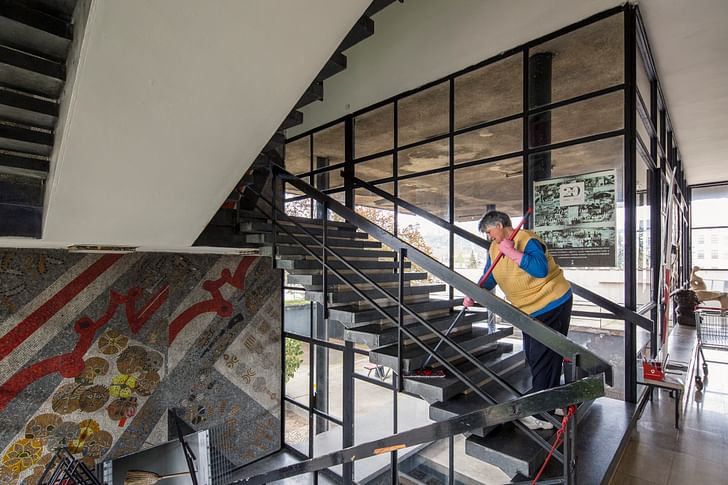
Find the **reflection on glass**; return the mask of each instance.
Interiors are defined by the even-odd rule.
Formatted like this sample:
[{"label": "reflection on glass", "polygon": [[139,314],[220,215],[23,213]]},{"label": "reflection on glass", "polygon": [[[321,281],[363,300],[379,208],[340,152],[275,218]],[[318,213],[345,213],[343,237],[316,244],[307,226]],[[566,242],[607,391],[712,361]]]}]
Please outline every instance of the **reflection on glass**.
[{"label": "reflection on glass", "polygon": [[303,173],[309,172],[311,169],[310,156],[310,136],[306,136],[298,140],[286,144],[285,149],[285,168],[290,172],[297,175]]},{"label": "reflection on glass", "polygon": [[635,45],[636,53],[636,72],[637,88],[645,104],[645,107],[649,116],[651,104],[651,87],[650,78],[646,69],[639,47]]},{"label": "reflection on glass", "polygon": [[454,160],[456,164],[483,159],[515,152],[521,151],[523,135],[522,121],[519,119],[467,132],[456,136],[454,140],[455,151]]},{"label": "reflection on glass", "polygon": [[399,181],[399,198],[404,200],[441,218],[447,220],[449,219],[449,172],[443,172],[419,177],[411,178]]},{"label": "reflection on glass", "polygon": [[313,136],[313,163],[314,169],[321,168],[343,162],[345,157],[344,140],[345,140],[344,127],[344,123],[342,122],[329,128],[316,132]]},{"label": "reflection on glass", "polygon": [[447,132],[449,128],[449,82],[448,81],[398,100],[398,146],[402,146],[429,138]]},{"label": "reflection on glass", "polygon": [[389,155],[362,162],[355,164],[355,176],[360,179],[366,181],[373,181],[392,177],[393,173],[393,157],[390,155]]},{"label": "reflection on glass", "polygon": [[455,170],[455,188],[454,192],[456,221],[463,222],[478,220],[488,210],[499,210],[507,213],[513,218],[521,216],[523,209],[523,163],[522,158],[514,158]]},{"label": "reflection on glass", "polygon": [[[623,30],[624,18],[623,14],[617,14],[541,44],[530,49],[529,54],[553,53],[551,84],[551,102],[556,102],[619,84],[624,82],[624,39]],[[532,103],[531,108],[539,105]]]},{"label": "reflection on glass", "polygon": [[579,102],[570,104],[550,111],[550,116],[546,116],[542,113],[530,117],[531,123],[529,127],[531,146],[538,146],[565,141],[623,128],[624,114],[623,91],[616,92]]},{"label": "reflection on glass", "polygon": [[455,129],[465,128],[483,122],[501,118],[521,112],[523,95],[522,72],[523,58],[521,54],[517,54],[455,78]]},{"label": "reflection on glass", "polygon": [[652,277],[651,247],[650,218],[651,202],[649,180],[649,171],[648,166],[641,158],[637,165],[636,192],[637,199],[636,216],[636,228],[637,262],[636,272],[637,292],[637,304],[642,305],[651,301]]},{"label": "reflection on glass", "polygon": [[[454,239],[454,257],[453,266],[455,271],[466,277],[472,281],[478,281],[483,272],[487,258],[487,249],[473,243],[455,234]],[[457,226],[482,237],[477,230],[478,220],[464,222],[458,222]]]},{"label": "reflection on glass", "polygon": [[286,332],[304,336],[310,336],[311,322],[312,313],[311,312],[311,302],[305,298],[305,291],[286,289],[284,292],[284,328]]},{"label": "reflection on glass", "polygon": [[285,406],[285,443],[307,456],[309,452],[309,424],[308,411],[307,411],[286,401]]},{"label": "reflection on glass", "polygon": [[444,139],[400,151],[398,154],[398,170],[400,175],[418,173],[438,168],[444,167],[449,165],[449,139]]},{"label": "reflection on glass", "polygon": [[308,406],[310,399],[309,381],[310,357],[310,344],[291,338],[286,338],[285,346],[286,376],[285,388],[286,390],[286,396],[302,404]]},{"label": "reflection on glass", "polygon": [[[449,232],[446,230],[422,217],[416,216],[406,211],[401,209],[398,215],[398,234],[399,238],[410,244],[422,252],[430,256],[445,265],[449,265]],[[413,271],[422,272],[423,270],[413,265]]]},{"label": "reflection on glass", "polygon": [[317,189],[322,191],[339,188],[344,186],[344,181],[341,174],[342,168],[337,168],[322,173],[318,173],[313,176],[315,185]]},{"label": "reflection on glass", "polygon": [[[290,216],[294,217],[311,218],[313,217],[312,206],[312,202],[310,198],[302,199],[291,201],[285,203],[285,213]],[[286,194],[286,198],[292,197],[297,194]]]},{"label": "reflection on glass", "polygon": [[359,116],[354,119],[354,154],[355,158],[359,158],[376,153],[392,149],[394,142],[393,124],[394,116],[394,108],[392,103],[376,109]]}]

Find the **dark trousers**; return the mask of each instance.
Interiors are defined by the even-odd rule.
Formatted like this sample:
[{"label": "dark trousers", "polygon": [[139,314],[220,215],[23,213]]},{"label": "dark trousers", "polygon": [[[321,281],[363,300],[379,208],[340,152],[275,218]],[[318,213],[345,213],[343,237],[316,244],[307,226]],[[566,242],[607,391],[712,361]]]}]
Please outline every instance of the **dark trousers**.
[{"label": "dark trousers", "polygon": [[[524,333],[523,340],[526,359],[532,373],[532,388],[530,392],[534,392],[559,386],[562,370],[563,357],[545,346],[541,343]],[[534,318],[564,335],[568,334],[573,301],[572,297],[555,309]]]}]

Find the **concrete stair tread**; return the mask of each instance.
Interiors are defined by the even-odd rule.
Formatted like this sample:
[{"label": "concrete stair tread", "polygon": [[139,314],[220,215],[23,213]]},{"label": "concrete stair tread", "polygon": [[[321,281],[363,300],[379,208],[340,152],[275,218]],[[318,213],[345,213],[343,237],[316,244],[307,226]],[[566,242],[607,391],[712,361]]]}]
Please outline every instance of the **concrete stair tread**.
[{"label": "concrete stair tread", "polygon": [[[340,321],[343,323],[355,323],[377,321],[385,318],[378,310],[368,307],[362,308],[358,308],[351,305],[343,305],[329,309],[329,318]],[[431,299],[427,301],[408,304],[409,308],[418,313],[451,308],[462,304],[462,298],[457,299],[445,300]],[[382,307],[390,316],[397,317],[399,309],[397,305]]]},{"label": "concrete stair tread", "polygon": [[[412,394],[418,395],[430,403],[448,400],[471,388],[454,376],[445,375],[447,377],[432,379],[406,378],[404,382],[404,390]],[[525,366],[525,358],[519,342],[506,342],[500,341],[495,349],[477,357],[480,362],[501,376],[508,374]],[[463,373],[470,379],[481,386],[481,387],[491,380],[470,362],[463,362],[455,365],[459,371]]]},{"label": "concrete stair tread", "polygon": [[[287,234],[285,231],[287,230],[296,235],[305,235],[305,231],[317,236],[324,234],[322,225],[311,224],[300,227],[290,224],[284,222],[280,222],[286,229],[279,229],[278,234],[282,236]],[[240,232],[257,233],[270,233],[273,229],[272,223],[265,221],[246,221],[238,223]],[[333,226],[334,227],[328,227],[326,232],[329,237],[338,237],[345,238],[366,239],[370,236],[366,233]]]},{"label": "concrete stair tread", "polygon": [[[394,258],[397,254],[390,250],[350,248],[336,248],[334,251],[339,255],[343,257],[362,258]],[[303,248],[294,246],[279,246],[276,255],[276,259],[297,260],[312,260],[312,256],[308,253]],[[273,253],[272,248],[266,248],[265,256],[272,256]]]},{"label": "concrete stair tread", "polygon": [[[277,259],[276,266],[279,269],[289,270],[292,274],[296,274],[296,270],[313,270],[321,272],[323,264],[315,260],[301,260]],[[393,270],[397,268],[400,263],[393,261],[364,260],[362,261],[346,261],[350,264],[360,270],[369,269],[388,269]],[[341,261],[332,257],[328,257],[327,262],[332,268],[350,271],[346,265]],[[411,262],[405,262],[405,268],[411,268]]]},{"label": "concrete stair tread", "polygon": [[[513,328],[508,326],[499,328],[492,332],[486,327],[473,327],[467,332],[452,336],[452,340],[467,351],[476,355],[484,351],[486,346],[494,346],[499,339],[512,335]],[[402,363],[404,371],[411,371],[422,367],[429,356],[418,344],[414,344],[403,350]],[[370,362],[397,369],[397,345],[389,345],[384,347],[371,350],[369,355]],[[464,358],[453,348],[443,343],[438,350],[438,354],[450,362],[460,361]],[[440,365],[433,357],[429,365],[435,367]],[[433,348],[440,341],[436,337],[429,347]],[[456,317],[452,316],[451,321]]]},{"label": "concrete stair tread", "polygon": [[[329,292],[328,298],[329,304],[342,304],[362,302],[366,301],[357,293],[352,290],[343,290],[341,291]],[[445,285],[436,284],[434,285],[406,285],[403,290],[405,297],[430,294],[440,292],[446,289]],[[377,289],[368,289],[366,290],[361,290],[367,297],[378,300],[387,298]],[[306,299],[312,301],[323,303],[323,291],[312,291],[306,293]],[[395,297],[399,296],[397,287],[390,288],[383,288],[387,293]]]},{"label": "concrete stair tread", "polygon": [[[397,328],[390,325],[376,324],[371,324],[353,329],[345,330],[345,339],[364,344],[372,348],[380,347],[397,342],[398,336],[398,332]],[[488,316],[480,312],[466,313],[458,325],[453,331],[452,335],[456,335],[459,333],[470,331],[473,323],[485,320]],[[425,338],[433,335],[430,331],[422,325],[416,322],[404,325],[419,338]],[[431,320],[429,323],[439,330],[444,331],[449,327],[454,317],[452,314],[445,317]]]},{"label": "concrete stair tread", "polygon": [[[322,275],[289,275],[288,280],[289,284],[300,285],[304,286],[304,290],[311,291],[320,290],[322,284]],[[399,280],[399,274],[393,273],[375,273],[366,275],[375,283],[395,282]],[[426,273],[409,272],[404,274],[405,281],[423,280],[430,276]],[[350,282],[357,284],[367,284],[360,276],[352,274],[353,275],[345,275]],[[335,285],[346,284],[334,275],[329,275],[328,280],[329,285]]]},{"label": "concrete stair tread", "polygon": [[[377,241],[362,239],[334,237],[329,237],[327,240],[328,245],[333,248],[342,247],[365,248],[373,248],[377,249],[382,247],[381,243]],[[249,243],[266,244],[272,244],[274,240],[271,233],[247,234],[243,234]],[[300,236],[296,234],[296,238],[302,243],[307,245],[311,245],[311,249],[318,251],[320,248],[320,241],[304,235]],[[299,245],[299,242],[287,235],[279,233],[276,239],[276,244],[283,245]]]}]

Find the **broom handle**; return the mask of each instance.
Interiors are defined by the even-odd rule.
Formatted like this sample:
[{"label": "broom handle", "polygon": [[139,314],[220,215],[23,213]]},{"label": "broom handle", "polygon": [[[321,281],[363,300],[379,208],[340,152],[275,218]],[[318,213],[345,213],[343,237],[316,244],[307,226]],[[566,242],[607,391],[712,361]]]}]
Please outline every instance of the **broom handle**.
[{"label": "broom handle", "polygon": [[176,477],[190,474],[190,472],[188,471],[183,471],[185,472],[180,472],[166,475],[159,477],[159,480],[164,480],[164,479]]},{"label": "broom handle", "polygon": [[[444,335],[448,337],[450,333],[460,320],[464,314],[468,307],[463,307],[460,311],[447,330]],[[429,354],[425,362],[422,366],[422,368],[426,368],[429,363],[444,341],[445,340],[440,340],[433,350],[432,354]]]}]

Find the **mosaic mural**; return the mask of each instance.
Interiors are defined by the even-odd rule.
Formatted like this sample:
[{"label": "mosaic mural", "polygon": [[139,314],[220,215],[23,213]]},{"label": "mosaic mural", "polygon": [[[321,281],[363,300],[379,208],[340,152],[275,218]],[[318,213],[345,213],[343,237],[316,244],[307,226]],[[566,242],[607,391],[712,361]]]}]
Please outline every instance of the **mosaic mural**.
[{"label": "mosaic mural", "polygon": [[56,448],[64,446],[90,466],[102,460],[116,458],[169,440],[168,409],[175,409],[192,429],[224,429],[225,447],[221,451],[230,462],[239,466],[277,450],[280,446],[281,366],[281,279],[267,258],[172,254],[85,255],[58,251],[8,250],[0,252],[0,484],[36,484]]}]

